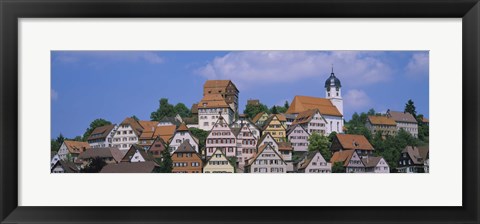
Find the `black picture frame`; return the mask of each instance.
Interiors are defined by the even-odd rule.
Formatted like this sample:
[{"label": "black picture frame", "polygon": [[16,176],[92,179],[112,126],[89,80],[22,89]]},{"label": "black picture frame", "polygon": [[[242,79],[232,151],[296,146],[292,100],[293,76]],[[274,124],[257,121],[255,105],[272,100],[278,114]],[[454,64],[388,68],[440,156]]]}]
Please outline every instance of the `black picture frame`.
[{"label": "black picture frame", "polygon": [[[213,223],[302,223],[306,222],[317,223],[479,223],[479,166],[478,139],[479,122],[478,118],[480,61],[480,5],[477,0],[261,0],[145,0],[141,1],[129,0],[112,1],[72,0],[0,0],[0,12],[1,20],[0,29],[1,39],[0,66],[1,70],[0,83],[0,215],[1,223]],[[75,18],[77,17],[93,18],[174,17],[210,17],[214,18],[243,17],[274,18],[313,17],[410,18],[462,18],[463,72],[462,77],[456,77],[453,73],[451,78],[462,78],[463,110],[463,137],[461,146],[463,151],[463,190],[462,194],[463,206],[459,207],[24,207],[18,206],[18,110],[18,18]],[[421,186],[411,186],[418,190],[429,191]],[[392,192],[400,194],[408,194],[405,192]]]}]

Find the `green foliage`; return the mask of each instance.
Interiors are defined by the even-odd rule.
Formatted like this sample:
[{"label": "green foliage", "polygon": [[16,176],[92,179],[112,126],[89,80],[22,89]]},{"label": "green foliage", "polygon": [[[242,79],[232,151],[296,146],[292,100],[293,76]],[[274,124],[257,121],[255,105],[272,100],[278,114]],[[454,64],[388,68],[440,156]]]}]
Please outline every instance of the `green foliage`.
[{"label": "green foliage", "polygon": [[401,152],[406,146],[418,146],[424,144],[420,140],[414,137],[408,132],[400,128],[396,136],[390,136],[382,137],[381,133],[376,133],[371,142],[375,149],[375,154],[378,156],[382,156],[388,163],[391,169],[396,169],[397,167]]},{"label": "green foliage", "polygon": [[87,166],[80,171],[82,173],[99,173],[105,165],[107,165],[105,161],[103,159],[99,157],[95,157]]},{"label": "green foliage", "polygon": [[329,139],[325,136],[321,135],[317,133],[312,133],[308,139],[309,143],[308,150],[311,151],[319,151],[326,161],[329,161],[331,157],[330,147],[330,143]]},{"label": "green foliage", "polygon": [[203,129],[193,128],[189,128],[191,134],[199,140],[199,149],[203,149],[201,148],[205,147],[206,138],[208,137],[208,131],[202,130]]},{"label": "green foliage", "polygon": [[111,124],[111,122],[104,119],[98,118],[100,119],[96,119],[90,123],[89,128],[88,127],[83,135],[83,141],[86,141],[95,128]]},{"label": "green foliage", "polygon": [[245,109],[243,113],[247,115],[248,118],[253,119],[258,113],[263,112],[269,113],[269,110],[267,106],[261,103],[257,105],[247,104]]},{"label": "green foliage", "polygon": [[367,115],[375,115],[376,113],[374,109],[372,107],[367,113]]},{"label": "green foliage", "polygon": [[56,141],[52,139],[51,140],[51,151],[56,152],[58,152],[59,148],[60,148],[61,144]]},{"label": "green foliage", "polygon": [[159,102],[159,108],[154,112],[152,112],[150,117],[152,121],[160,121],[162,118],[167,117],[172,117],[176,115],[174,106],[173,105],[169,103],[167,98],[161,98]]},{"label": "green foliage", "polygon": [[271,114],[278,114],[277,107],[274,105],[270,110]]},{"label": "green foliage", "polygon": [[75,141],[84,141],[84,138],[81,136],[77,136],[71,140]]},{"label": "green foliage", "polygon": [[234,173],[238,172],[237,171],[236,169],[237,167],[237,158],[235,157],[229,157],[228,159],[230,163],[234,168]]},{"label": "green foliage", "polygon": [[62,144],[64,142],[65,138],[61,133],[60,133],[58,137],[57,137],[55,141],[60,144]]},{"label": "green foliage", "polygon": [[162,151],[161,156],[161,160],[159,168],[159,172],[162,173],[171,173],[173,169],[173,163],[171,155],[169,151],[169,145],[167,145],[165,150]]},{"label": "green foliage", "polygon": [[335,162],[332,167],[332,173],[345,173],[346,171],[345,167],[343,166],[343,162]]},{"label": "green foliage", "polygon": [[415,108],[414,103],[410,98],[407,103],[406,102],[404,112],[407,112],[411,114],[416,118],[417,117],[416,106]]},{"label": "green foliage", "polygon": [[135,115],[133,115],[130,117],[137,121],[141,120]]},{"label": "green foliage", "polygon": [[289,107],[289,102],[287,101],[285,101],[284,107],[287,111]]},{"label": "green foliage", "polygon": [[183,118],[187,117],[191,117],[191,112],[189,108],[188,107],[187,108],[185,104],[181,103],[177,103],[174,108],[174,109],[176,113],[177,114],[178,114]]},{"label": "green foliage", "polygon": [[332,143],[334,138],[337,134],[337,132],[333,131],[333,133],[332,131],[328,137],[329,142],[330,140],[330,143]]}]

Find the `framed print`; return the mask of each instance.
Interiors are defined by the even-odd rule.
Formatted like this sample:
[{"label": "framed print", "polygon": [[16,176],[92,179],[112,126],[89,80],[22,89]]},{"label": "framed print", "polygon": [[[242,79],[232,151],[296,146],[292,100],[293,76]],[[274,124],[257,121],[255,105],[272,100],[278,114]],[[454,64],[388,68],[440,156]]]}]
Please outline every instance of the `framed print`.
[{"label": "framed print", "polygon": [[478,1],[330,1],[174,1],[39,1],[1,1],[1,103],[0,124],[1,194],[0,215],[2,223],[48,223],[53,222],[98,223],[236,222],[389,223],[478,223],[478,145],[479,5]]}]

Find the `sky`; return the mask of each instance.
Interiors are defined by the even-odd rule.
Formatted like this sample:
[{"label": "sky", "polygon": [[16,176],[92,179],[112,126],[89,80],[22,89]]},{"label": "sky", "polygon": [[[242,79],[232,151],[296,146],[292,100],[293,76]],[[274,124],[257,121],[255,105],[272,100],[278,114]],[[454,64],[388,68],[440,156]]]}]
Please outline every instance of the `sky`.
[{"label": "sky", "polygon": [[354,112],[365,112],[372,108],[379,112],[385,113],[387,109],[403,111],[406,102],[410,99],[414,101],[417,113],[429,118],[429,51],[51,51],[51,135],[53,139],[60,134],[70,138],[83,134],[93,119],[102,118],[118,124],[125,118],[134,115],[143,120],[150,120],[150,114],[158,108],[160,98],[168,98],[171,104],[183,103],[188,107],[201,100],[203,93],[203,84],[208,79],[231,79],[239,90],[239,111],[243,112],[248,99],[256,99],[270,107],[274,105],[284,105],[285,101],[291,102],[295,95],[325,97],[325,81],[330,75],[332,67],[336,77],[341,80],[344,105],[344,117],[348,122]]}]

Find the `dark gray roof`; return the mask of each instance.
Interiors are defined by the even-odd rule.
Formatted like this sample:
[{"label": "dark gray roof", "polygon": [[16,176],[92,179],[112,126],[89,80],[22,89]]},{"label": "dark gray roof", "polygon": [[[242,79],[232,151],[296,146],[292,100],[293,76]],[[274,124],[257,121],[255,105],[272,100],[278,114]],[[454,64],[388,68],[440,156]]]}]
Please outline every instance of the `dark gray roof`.
[{"label": "dark gray roof", "polygon": [[388,110],[387,113],[391,118],[397,122],[410,123],[417,123],[417,121],[412,114],[408,113],[409,112],[404,112],[392,111]]},{"label": "dark gray roof", "polygon": [[180,145],[175,152],[175,153],[179,152],[184,153],[192,152],[190,153],[196,153],[196,152],[192,146],[188,141],[185,141],[181,144]]},{"label": "dark gray roof", "polygon": [[92,159],[97,157],[102,158],[114,158],[117,162],[121,161],[125,154],[117,148],[111,147],[108,147],[104,148],[91,148],[82,153],[77,157],[80,159]]},{"label": "dark gray roof", "polygon": [[157,166],[155,162],[151,161],[148,161],[144,162],[139,162],[129,163],[131,162],[114,163],[106,165],[101,171],[100,173],[151,173],[153,172],[155,167]]},{"label": "dark gray roof", "polygon": [[115,124],[110,124],[112,125],[107,125],[95,128],[90,135],[87,140],[105,139],[111,131],[115,128]]},{"label": "dark gray roof", "polygon": [[180,124],[180,120],[179,122],[175,117],[165,117],[163,118],[159,121],[160,123],[169,122],[177,126],[181,125]]},{"label": "dark gray roof", "polygon": [[63,168],[63,169],[65,173],[78,173],[79,171],[77,167],[73,162],[61,160],[58,160],[56,164],[53,166],[52,171],[55,167],[60,166]]},{"label": "dark gray roof", "polygon": [[328,88],[332,86],[332,83],[334,87],[341,87],[341,83],[339,79],[334,75],[333,70],[332,68],[332,72],[328,79],[325,82],[325,88]]}]

